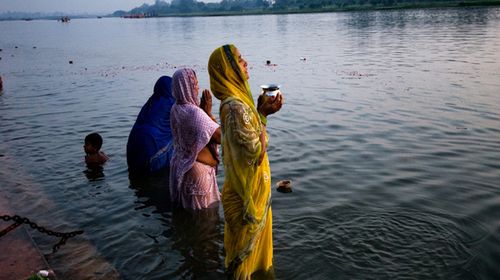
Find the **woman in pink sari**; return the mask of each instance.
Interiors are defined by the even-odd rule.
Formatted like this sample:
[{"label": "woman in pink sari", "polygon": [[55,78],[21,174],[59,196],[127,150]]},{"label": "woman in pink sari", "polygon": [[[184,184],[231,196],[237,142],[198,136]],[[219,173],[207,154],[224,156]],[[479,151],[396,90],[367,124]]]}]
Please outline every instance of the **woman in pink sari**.
[{"label": "woman in pink sari", "polygon": [[170,195],[174,203],[184,208],[199,209],[219,206],[220,194],[216,179],[216,168],[219,162],[218,153],[218,148],[221,138],[220,127],[211,112],[212,102],[210,91],[204,89],[200,103],[198,96],[199,88],[197,78],[193,69],[178,69],[173,76],[173,95],[176,101],[171,110],[170,118],[173,137],[174,153],[170,166]]}]

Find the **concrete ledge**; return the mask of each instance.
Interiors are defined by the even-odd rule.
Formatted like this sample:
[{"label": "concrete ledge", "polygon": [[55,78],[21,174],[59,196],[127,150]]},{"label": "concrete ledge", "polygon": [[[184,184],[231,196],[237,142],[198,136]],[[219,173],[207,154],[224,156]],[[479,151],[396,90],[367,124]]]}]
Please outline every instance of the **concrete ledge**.
[{"label": "concrete ledge", "polygon": [[[21,225],[0,237],[0,256],[1,280],[23,280],[27,279],[32,275],[40,270],[51,270],[43,256],[24,225]],[[9,209],[7,200],[2,196],[0,194],[0,215],[14,215]],[[13,221],[7,221],[0,220],[0,230],[2,230],[13,224]],[[51,280],[56,278],[51,276]]]},{"label": "concrete ledge", "polygon": [[[40,270],[50,270],[50,269],[45,259],[38,249],[31,236],[27,231],[23,224],[0,238],[0,246],[1,250],[0,259],[0,266],[2,269],[2,279],[7,280],[16,280],[27,279],[32,275]],[[0,229],[4,229],[11,224],[1,220],[0,225]]]}]

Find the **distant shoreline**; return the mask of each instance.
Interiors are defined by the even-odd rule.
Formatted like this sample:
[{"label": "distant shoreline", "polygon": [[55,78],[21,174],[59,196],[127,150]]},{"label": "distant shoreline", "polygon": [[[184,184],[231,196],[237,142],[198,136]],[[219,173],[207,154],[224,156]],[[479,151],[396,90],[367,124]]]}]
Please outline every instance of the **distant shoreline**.
[{"label": "distant shoreline", "polygon": [[495,7],[500,6],[500,0],[495,0],[491,1],[485,0],[487,1],[471,1],[449,2],[417,3],[419,4],[402,4],[391,6],[375,6],[371,5],[353,6],[342,8],[337,7],[314,9],[309,8],[305,9],[270,10],[257,10],[235,11],[205,12],[174,14],[176,13],[151,16],[148,18],[175,17],[198,17],[205,16],[209,17],[214,16],[232,16],[255,15],[270,15],[274,14],[278,15],[287,14],[298,14],[321,13],[344,12],[369,11],[400,10],[439,8],[456,8],[479,7],[489,7],[487,6]]},{"label": "distant shoreline", "polygon": [[[316,13],[348,12],[367,11],[403,10],[416,9],[445,8],[489,7],[495,7],[500,6],[500,0],[485,0],[483,1],[468,1],[446,2],[414,3],[403,3],[395,5],[352,5],[344,7],[311,8],[267,9],[248,10],[234,11],[213,11],[185,13],[173,13],[150,15],[143,16],[139,18],[184,17],[205,17],[228,16],[261,15],[303,14]],[[61,16],[37,16],[27,16],[11,18],[0,18],[0,21],[19,20],[29,21],[34,20],[60,20]],[[69,15],[73,19],[104,18],[120,18],[124,16],[108,15]]]}]

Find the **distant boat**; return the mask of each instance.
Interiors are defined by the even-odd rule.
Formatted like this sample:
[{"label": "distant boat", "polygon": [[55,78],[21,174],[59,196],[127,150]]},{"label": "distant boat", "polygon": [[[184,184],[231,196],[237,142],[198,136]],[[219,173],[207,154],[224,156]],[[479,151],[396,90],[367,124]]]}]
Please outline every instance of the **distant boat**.
[{"label": "distant boat", "polygon": [[31,21],[34,19],[32,18],[24,18],[25,21]]},{"label": "distant boat", "polygon": [[70,19],[68,16],[64,16],[60,18],[60,21],[66,23],[67,23],[71,20]]},{"label": "distant boat", "polygon": [[132,14],[124,15],[124,18],[144,18],[146,17],[144,13],[143,15],[142,13],[140,14]]},{"label": "distant boat", "polygon": [[98,19],[101,19],[103,17],[101,16],[97,16]]}]

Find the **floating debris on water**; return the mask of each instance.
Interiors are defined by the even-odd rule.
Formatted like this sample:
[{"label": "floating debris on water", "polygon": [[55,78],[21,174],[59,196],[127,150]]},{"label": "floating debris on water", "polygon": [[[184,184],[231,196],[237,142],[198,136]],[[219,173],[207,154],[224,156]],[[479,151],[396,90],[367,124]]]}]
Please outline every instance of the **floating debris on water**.
[{"label": "floating debris on water", "polygon": [[360,79],[364,77],[376,76],[374,75],[376,74],[364,73],[357,71],[341,71],[336,73],[339,74],[337,75],[344,76],[343,78],[348,79]]},{"label": "floating debris on water", "polygon": [[267,60],[266,62],[266,66],[277,66],[277,64],[273,63],[272,64],[270,60]]},{"label": "floating debris on water", "polygon": [[277,186],[277,191],[284,193],[288,193],[292,192],[291,184],[291,180],[281,180],[276,184]]}]

